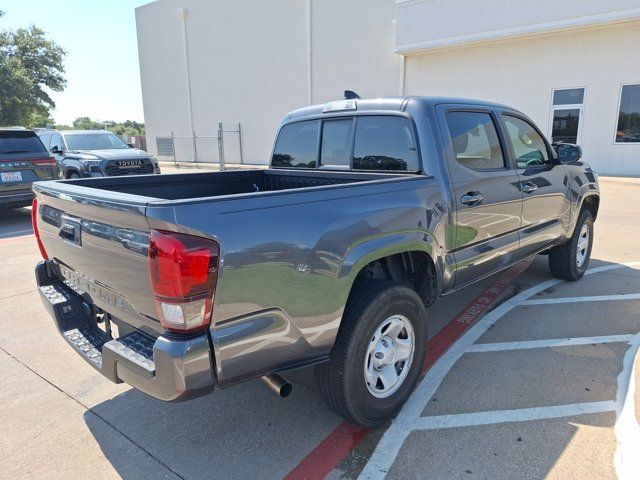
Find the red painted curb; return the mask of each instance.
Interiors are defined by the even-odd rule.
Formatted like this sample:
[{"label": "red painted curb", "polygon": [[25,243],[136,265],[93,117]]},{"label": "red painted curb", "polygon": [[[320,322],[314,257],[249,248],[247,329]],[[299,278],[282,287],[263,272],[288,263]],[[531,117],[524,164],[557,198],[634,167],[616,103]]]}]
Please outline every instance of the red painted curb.
[{"label": "red painted curb", "polygon": [[[335,429],[305,457],[285,476],[283,480],[322,480],[354,449],[360,444],[370,430],[344,421]],[[532,258],[514,265],[507,270],[489,287],[479,295],[459,313],[428,342],[428,352],[423,365],[423,372],[429,369],[482,313],[486,311],[513,280],[519,276],[532,262]]]}]

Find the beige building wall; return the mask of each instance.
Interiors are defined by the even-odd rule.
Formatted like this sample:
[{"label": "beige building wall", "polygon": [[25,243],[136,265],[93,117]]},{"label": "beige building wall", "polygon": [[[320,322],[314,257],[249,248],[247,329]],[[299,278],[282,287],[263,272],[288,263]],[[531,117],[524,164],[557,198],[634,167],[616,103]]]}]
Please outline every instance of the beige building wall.
[{"label": "beige building wall", "polygon": [[[193,159],[191,132],[210,137],[197,140],[198,159],[217,162],[218,154],[215,138],[218,120],[231,130],[242,124],[245,163],[267,163],[279,122],[288,111],[306,105],[338,99],[347,88],[367,98],[402,94],[456,96],[501,102],[524,111],[549,135],[553,89],[580,87],[586,88],[580,142],[586,158],[598,172],[640,175],[640,143],[614,144],[621,84],[640,84],[640,0],[568,0],[560,5],[554,0],[484,0],[229,0],[160,0],[135,9],[148,149],[155,154],[156,138],[175,134],[178,160]],[[239,162],[237,134],[225,135],[226,161]],[[189,69],[185,62],[184,29],[185,24]],[[178,14],[180,8],[187,12],[185,23]],[[191,103],[188,96],[187,70],[190,78]]]},{"label": "beige building wall", "polygon": [[[268,163],[274,137],[280,122],[288,111],[307,105],[341,98],[347,88],[368,96],[398,95],[401,57],[394,53],[394,0],[160,0],[136,9],[142,89],[148,148],[156,154],[156,137],[177,136],[175,143],[178,159],[192,159],[191,132],[182,22],[177,10],[185,8],[193,127],[198,136],[215,136],[218,121],[223,121],[226,129],[234,129],[239,121],[242,126],[244,159],[246,163]],[[217,142],[212,138],[197,141],[198,159],[208,161],[218,161]],[[237,135],[230,133],[225,135],[225,155],[227,163],[239,161]]]},{"label": "beige building wall", "polygon": [[640,21],[610,26],[572,30],[567,32],[533,36],[430,50],[406,56],[405,93],[419,95],[441,95],[485,99],[510,105],[528,114],[546,134],[550,135],[551,104],[553,88],[586,87],[581,141],[585,159],[599,172],[621,174],[640,174],[640,143],[614,144],[621,84],[640,83]]}]

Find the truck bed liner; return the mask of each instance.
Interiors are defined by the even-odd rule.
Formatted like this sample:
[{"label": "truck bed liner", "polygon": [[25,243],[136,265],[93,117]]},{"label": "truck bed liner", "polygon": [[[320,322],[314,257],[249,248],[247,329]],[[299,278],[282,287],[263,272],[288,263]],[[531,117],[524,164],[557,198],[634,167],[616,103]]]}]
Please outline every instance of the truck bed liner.
[{"label": "truck bed liner", "polygon": [[78,183],[86,187],[159,199],[172,200],[211,197],[258,192],[284,190],[352,183],[406,176],[402,174],[386,173],[346,172],[297,171],[285,170],[280,171],[272,170],[255,170],[177,174],[157,176],[139,176],[91,179],[90,181],[79,181]]}]

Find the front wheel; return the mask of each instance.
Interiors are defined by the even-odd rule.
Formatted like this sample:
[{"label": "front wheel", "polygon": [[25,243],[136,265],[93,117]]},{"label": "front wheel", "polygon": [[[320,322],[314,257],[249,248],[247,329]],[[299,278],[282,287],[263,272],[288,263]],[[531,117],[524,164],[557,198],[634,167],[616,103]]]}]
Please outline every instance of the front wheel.
[{"label": "front wheel", "polygon": [[593,241],[594,225],[592,214],[587,210],[583,210],[579,217],[572,236],[570,240],[564,244],[552,248],[549,252],[549,264],[551,272],[555,277],[571,281],[577,280],[583,276],[588,266],[590,258]]},{"label": "front wheel", "polygon": [[419,377],[426,350],[427,339],[426,330],[426,313],[422,301],[415,291],[408,287],[386,282],[368,282],[360,287],[346,309],[339,335],[328,362],[316,367],[316,378],[322,397],[329,408],[348,420],[364,426],[374,426],[394,417],[411,393]]}]

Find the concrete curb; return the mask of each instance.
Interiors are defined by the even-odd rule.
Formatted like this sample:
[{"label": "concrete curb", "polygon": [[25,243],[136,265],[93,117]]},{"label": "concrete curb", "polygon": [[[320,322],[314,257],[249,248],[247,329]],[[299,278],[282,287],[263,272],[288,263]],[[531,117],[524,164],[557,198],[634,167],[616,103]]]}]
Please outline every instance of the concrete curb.
[{"label": "concrete curb", "polygon": [[630,348],[623,360],[623,368],[618,379],[618,389],[619,395],[617,399],[617,419],[614,428],[617,440],[617,447],[614,460],[617,475],[620,480],[635,479],[640,471],[640,457],[638,457],[638,445],[640,445],[640,424],[636,415],[638,397],[636,393],[637,382],[640,381],[640,376],[637,368],[640,363],[640,333],[638,333],[630,343]]},{"label": "concrete curb", "polygon": [[[198,170],[207,171],[220,171],[220,166],[216,163],[207,163],[179,162],[174,163],[173,161],[160,161],[159,164],[161,169],[172,169],[196,171]],[[239,164],[233,163],[231,164],[226,164],[226,170],[244,170],[263,169],[268,167],[268,165],[259,165]]]}]

